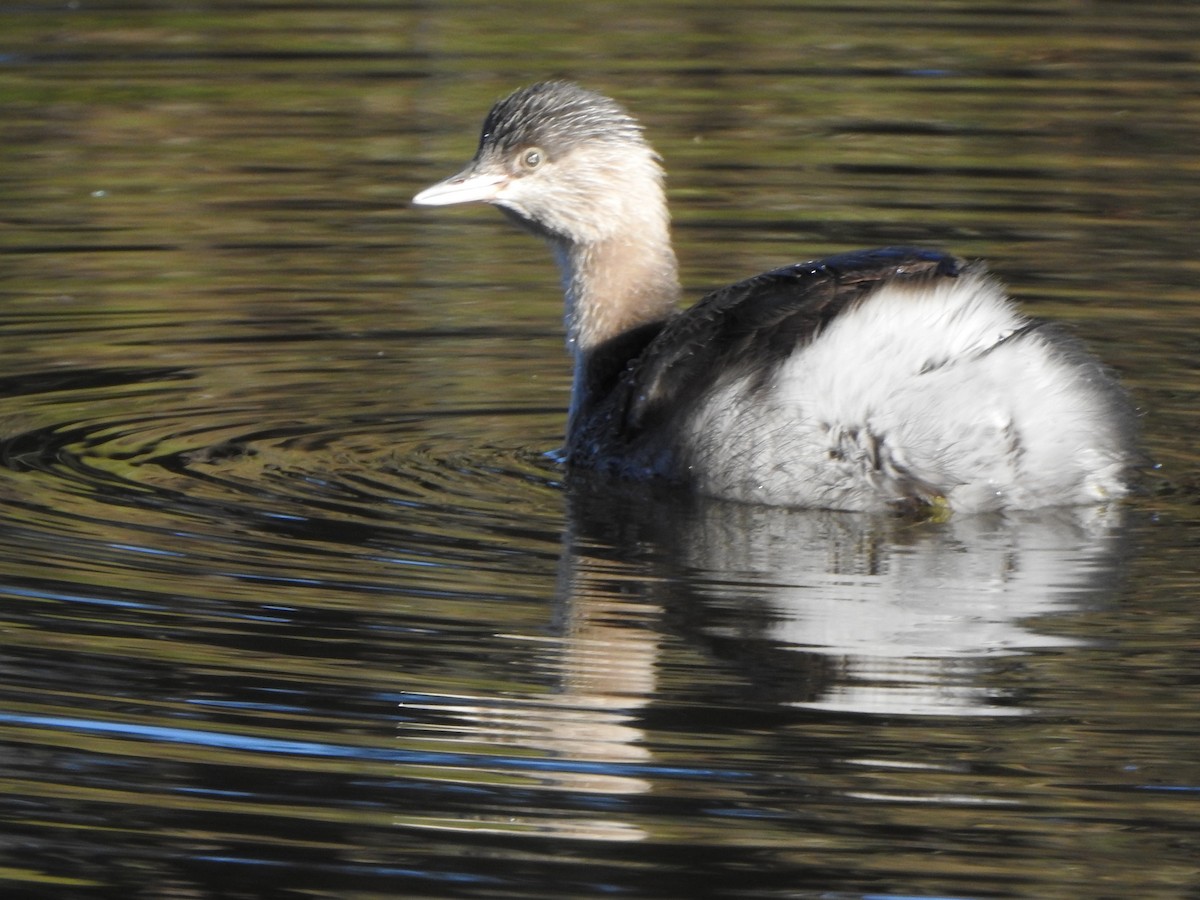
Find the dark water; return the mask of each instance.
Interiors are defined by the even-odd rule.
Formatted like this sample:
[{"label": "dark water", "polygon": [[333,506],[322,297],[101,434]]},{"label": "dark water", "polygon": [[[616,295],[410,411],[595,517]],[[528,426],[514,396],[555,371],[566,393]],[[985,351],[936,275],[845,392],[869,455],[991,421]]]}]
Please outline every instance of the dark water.
[{"label": "dark water", "polygon": [[[281,897],[1200,898],[1200,461],[1195,448],[1200,359],[1196,211],[1200,206],[1200,7],[1066,1],[1013,4],[398,4],[30,4],[0,10],[0,890],[4,897]],[[693,503],[564,479],[544,453],[560,440],[568,381],[549,255],[488,210],[408,210],[406,199],[468,157],[485,107],[515,85],[564,74],[623,98],[667,158],[684,277],[694,293],[773,265],[860,245],[911,242],[987,258],[1034,312],[1069,321],[1121,372],[1144,411],[1147,446],[1158,463],[1142,496],[1121,508],[920,523]]]}]

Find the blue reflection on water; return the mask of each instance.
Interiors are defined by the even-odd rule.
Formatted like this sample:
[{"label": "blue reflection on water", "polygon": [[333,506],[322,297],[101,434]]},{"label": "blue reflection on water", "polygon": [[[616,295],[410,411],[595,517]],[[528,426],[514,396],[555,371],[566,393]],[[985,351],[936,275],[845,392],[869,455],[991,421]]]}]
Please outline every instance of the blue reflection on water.
[{"label": "blue reflection on water", "polygon": [[61,717],[39,716],[0,713],[0,723],[111,735],[177,744],[186,744],[264,753],[364,760],[433,766],[505,768],[515,770],[569,772],[589,774],[630,775],[731,780],[753,777],[751,773],[707,768],[697,768],[539,759],[460,753],[445,753],[364,747],[307,741],[284,740],[220,732]]}]

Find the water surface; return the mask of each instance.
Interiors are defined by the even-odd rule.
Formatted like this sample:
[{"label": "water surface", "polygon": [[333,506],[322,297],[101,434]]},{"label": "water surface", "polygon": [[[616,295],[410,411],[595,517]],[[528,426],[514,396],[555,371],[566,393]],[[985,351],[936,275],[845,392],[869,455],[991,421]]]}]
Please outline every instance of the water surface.
[{"label": "water surface", "polygon": [[[8,897],[1194,897],[1200,888],[1198,637],[1200,466],[1195,448],[1200,334],[1194,212],[1200,205],[1200,14],[1190,4],[911,4],[881,0],[850,5],[606,4],[274,4],[24,6],[0,14],[0,674],[0,873]],[[768,267],[857,246],[908,242],[986,258],[1034,313],[1068,321],[1121,373],[1142,410],[1152,469],[1142,495],[1118,508],[920,522],[690,501],[566,477],[546,454],[560,442],[569,381],[559,330],[560,300],[548,253],[489,210],[413,210],[407,198],[469,157],[483,112],[497,96],[539,77],[567,75],[620,97],[642,120],[668,164],[679,254],[691,295]]]}]

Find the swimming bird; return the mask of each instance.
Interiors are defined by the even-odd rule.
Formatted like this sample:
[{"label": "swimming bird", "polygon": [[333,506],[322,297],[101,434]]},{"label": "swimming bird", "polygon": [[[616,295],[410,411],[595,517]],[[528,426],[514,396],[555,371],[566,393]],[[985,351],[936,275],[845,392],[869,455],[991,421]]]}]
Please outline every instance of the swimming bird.
[{"label": "swimming bird", "polygon": [[562,274],[568,348],[575,362],[564,452],[568,466],[593,468],[627,478],[661,480],[720,498],[777,505],[854,510],[945,508],[964,512],[1090,504],[1123,496],[1136,461],[1134,409],[1115,377],[1064,328],[1023,315],[983,267],[938,251],[900,247],[850,252],[779,268],[716,290],[683,312],[660,161],[636,120],[617,101],[569,82],[553,81],[526,86],[496,103],[486,116],[476,155],[461,172],[416,194],[416,206],[486,202],[549,243]]}]

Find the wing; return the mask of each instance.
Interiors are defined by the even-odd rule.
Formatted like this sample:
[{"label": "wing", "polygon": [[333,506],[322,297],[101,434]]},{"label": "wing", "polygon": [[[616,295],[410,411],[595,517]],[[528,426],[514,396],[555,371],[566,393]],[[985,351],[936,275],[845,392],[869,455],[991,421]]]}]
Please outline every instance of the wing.
[{"label": "wing", "polygon": [[627,438],[682,409],[705,392],[719,376],[747,372],[760,372],[765,383],[777,365],[806,343],[845,308],[861,300],[885,282],[896,279],[929,281],[956,277],[964,265],[959,259],[938,251],[897,247],[851,252],[773,270],[713,292],[667,324],[625,372],[622,387],[624,407],[620,429]]}]

